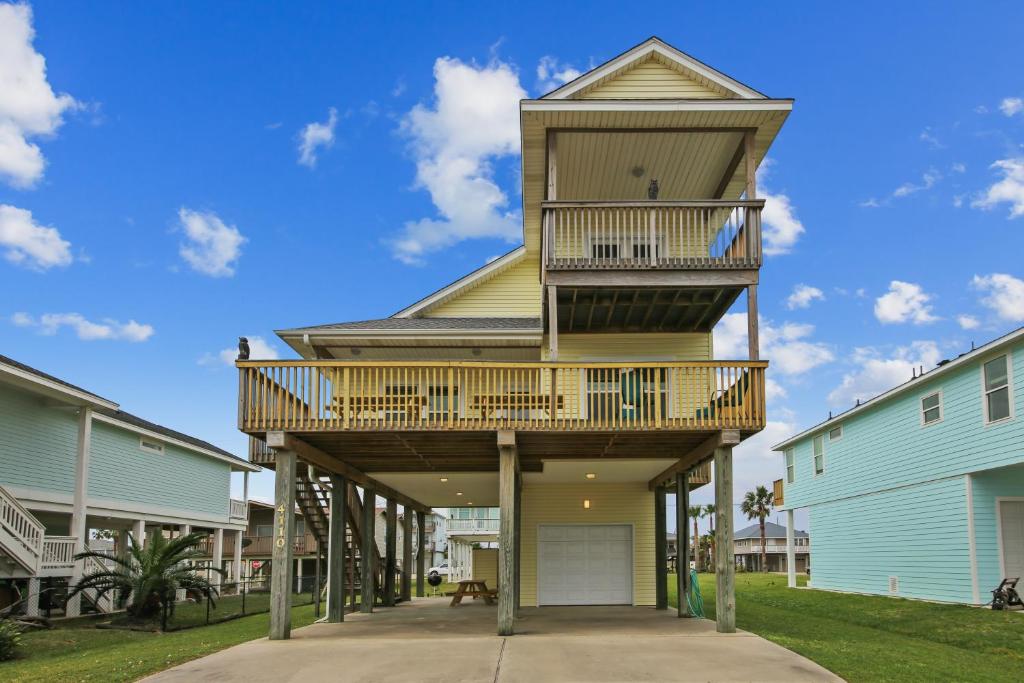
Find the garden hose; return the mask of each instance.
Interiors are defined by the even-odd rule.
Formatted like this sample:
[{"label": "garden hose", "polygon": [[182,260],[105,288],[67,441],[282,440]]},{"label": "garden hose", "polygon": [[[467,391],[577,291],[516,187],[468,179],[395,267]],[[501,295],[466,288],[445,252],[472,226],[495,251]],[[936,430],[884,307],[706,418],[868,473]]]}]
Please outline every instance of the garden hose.
[{"label": "garden hose", "polygon": [[698,617],[704,617],[703,602],[698,580],[698,572],[694,569],[690,569],[690,588],[686,596],[689,614]]}]

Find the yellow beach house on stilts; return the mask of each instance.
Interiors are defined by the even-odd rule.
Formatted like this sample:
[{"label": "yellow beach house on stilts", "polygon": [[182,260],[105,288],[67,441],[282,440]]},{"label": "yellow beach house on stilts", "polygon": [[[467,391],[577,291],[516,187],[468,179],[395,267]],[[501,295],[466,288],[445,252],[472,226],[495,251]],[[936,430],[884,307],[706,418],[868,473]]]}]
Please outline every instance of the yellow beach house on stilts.
[{"label": "yellow beach house on stilts", "polygon": [[[361,591],[388,604],[400,599],[423,593],[424,567],[396,567],[393,528],[383,558],[369,548],[373,535],[358,533],[376,495],[405,508],[405,544],[412,544],[411,520],[433,507],[492,506],[501,509],[498,527],[497,631],[514,634],[518,611],[552,605],[628,605],[667,608],[666,491],[678,495],[679,550],[685,554],[689,490],[715,481],[717,629],[734,631],[732,447],[765,427],[765,362],[759,359],[757,306],[763,200],[757,198],[755,172],[792,108],[792,100],[770,98],[653,37],[545,96],[520,102],[522,146],[523,246],[387,318],[278,331],[301,360],[239,360],[238,427],[251,437],[258,463],[276,469],[276,509],[271,638],[289,637],[288,590],[296,490],[330,493],[330,584],[346,585],[343,577],[357,575]],[[750,356],[742,359],[715,359],[711,330],[739,296],[746,296]],[[344,620],[345,590],[331,590],[329,619]],[[372,612],[374,599],[363,599],[362,610]],[[680,594],[690,577],[679,572]]]}]

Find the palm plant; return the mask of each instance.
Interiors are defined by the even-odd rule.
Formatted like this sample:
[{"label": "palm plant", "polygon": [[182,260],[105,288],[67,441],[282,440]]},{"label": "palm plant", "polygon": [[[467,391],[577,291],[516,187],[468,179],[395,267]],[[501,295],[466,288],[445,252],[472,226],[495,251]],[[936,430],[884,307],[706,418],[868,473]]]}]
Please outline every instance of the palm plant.
[{"label": "palm plant", "polygon": [[749,520],[757,519],[759,524],[761,547],[761,571],[768,572],[767,562],[765,520],[770,515],[774,501],[773,494],[764,486],[757,486],[755,490],[746,493],[741,504],[741,512],[745,514]]},{"label": "palm plant", "polygon": [[[703,516],[703,508],[699,505],[688,507],[688,515],[693,521],[692,555],[695,565],[699,571],[702,564],[699,549],[699,537],[698,522],[699,518]],[[687,570],[688,568],[683,568]]]},{"label": "palm plant", "polygon": [[708,504],[704,506],[704,513],[709,519],[709,540],[708,565],[714,570],[715,536],[714,534],[715,528],[715,518],[716,508],[715,504]]},{"label": "palm plant", "polygon": [[[168,605],[172,610],[177,590],[196,591],[212,601],[219,591],[206,577],[196,571],[190,562],[205,555],[198,547],[208,534],[196,532],[168,540],[161,534],[154,534],[145,548],[140,548],[131,534],[127,552],[85,551],[74,556],[78,560],[93,558],[101,561],[103,568],[84,575],[68,595],[69,598],[86,590],[95,590],[99,596],[115,591],[119,595],[130,600],[126,610],[130,617],[141,620],[156,618]],[[212,571],[223,574],[223,569],[210,567]]]}]

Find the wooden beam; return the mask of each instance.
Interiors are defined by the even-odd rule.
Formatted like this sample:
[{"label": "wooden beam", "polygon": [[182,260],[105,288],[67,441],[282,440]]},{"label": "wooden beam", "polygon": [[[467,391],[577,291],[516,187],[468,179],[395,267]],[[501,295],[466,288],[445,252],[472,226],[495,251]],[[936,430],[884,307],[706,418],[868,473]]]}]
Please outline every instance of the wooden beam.
[{"label": "wooden beam", "polygon": [[757,290],[757,285],[748,285],[747,290],[748,344],[749,360],[759,360],[759,324]]},{"label": "wooden beam", "polygon": [[697,287],[708,288],[732,287],[741,288],[758,282],[759,276],[757,269],[711,269],[696,270],[551,270],[548,274],[548,286],[587,288],[660,288],[665,289],[681,287],[693,288]]},{"label": "wooden beam", "polygon": [[345,462],[330,455],[290,433],[279,431],[268,431],[265,438],[267,446],[276,450],[282,449],[294,451],[301,459],[329,473],[339,474],[353,483],[365,488],[370,487],[386,498],[392,499],[405,507],[430,512],[430,507],[403,494],[385,485]]},{"label": "wooden beam", "polygon": [[546,200],[557,200],[557,133],[554,131],[548,131],[547,136],[547,179]]},{"label": "wooden beam", "polygon": [[735,174],[738,167],[745,154],[746,145],[745,142],[745,136],[743,136],[738,143],[735,151],[718,186],[712,196],[714,199],[722,199]]},{"label": "wooden beam", "polygon": [[406,509],[403,514],[403,531],[402,556],[400,590],[400,598],[404,601],[410,601],[412,597],[412,574],[413,554],[412,550],[413,532],[413,519],[414,511],[410,509]]},{"label": "wooden beam", "polygon": [[716,448],[735,445],[740,443],[740,430],[723,430],[710,436],[702,443],[693,449],[677,462],[652,479],[648,483],[649,490],[655,491],[660,486],[674,485],[675,475],[679,472],[684,472],[693,468],[702,462],[713,456]]},{"label": "wooden beam", "polygon": [[744,134],[745,183],[745,193],[747,201],[756,199],[756,164],[755,131],[749,131]]},{"label": "wooden beam", "polygon": [[274,525],[274,539],[271,558],[271,595],[269,640],[290,639],[291,621],[291,604],[293,564],[295,498],[296,488],[296,470],[297,456],[295,452],[290,450],[279,450],[276,455]]},{"label": "wooden beam", "polygon": [[425,597],[425,592],[426,554],[425,527],[426,514],[423,511],[419,510],[414,513],[417,515],[417,549],[416,572],[416,597]]},{"label": "wooden beam", "polygon": [[716,599],[716,626],[719,633],[735,633],[735,573],[733,539],[732,446],[715,448],[714,458],[715,516],[716,520],[715,539]]},{"label": "wooden beam", "polygon": [[514,634],[515,568],[518,559],[514,535],[516,508],[515,483],[518,471],[518,453],[515,445],[503,444],[499,432],[499,486],[500,516],[498,550],[498,620],[497,629],[498,635],[505,636]]},{"label": "wooden beam", "polygon": [[556,361],[558,356],[558,323],[557,292],[555,286],[547,286],[548,304],[548,310],[549,328],[548,332],[549,336],[549,360]]},{"label": "wooden beam", "polygon": [[385,566],[383,600],[383,606],[395,606],[395,576],[397,568],[397,502],[389,498],[386,502],[385,548]]},{"label": "wooden beam", "polygon": [[377,553],[375,534],[376,516],[375,509],[376,493],[372,488],[364,487],[364,494],[362,512],[360,560],[361,558],[360,599],[361,613],[372,613],[376,595],[376,584],[374,568],[374,557]]},{"label": "wooden beam", "polygon": [[655,540],[655,560],[656,600],[655,606],[657,610],[664,610],[668,608],[667,585],[667,560],[666,503],[666,490],[662,487],[657,487],[654,492]]},{"label": "wooden beam", "polygon": [[328,547],[328,585],[327,618],[330,623],[344,622],[345,588],[347,555],[346,540],[346,532],[348,512],[348,484],[345,478],[336,474],[331,474],[330,513],[330,520]]},{"label": "wooden beam", "polygon": [[690,565],[689,526],[689,472],[676,472],[676,490],[677,568],[677,617],[692,617],[687,599],[690,587]]}]

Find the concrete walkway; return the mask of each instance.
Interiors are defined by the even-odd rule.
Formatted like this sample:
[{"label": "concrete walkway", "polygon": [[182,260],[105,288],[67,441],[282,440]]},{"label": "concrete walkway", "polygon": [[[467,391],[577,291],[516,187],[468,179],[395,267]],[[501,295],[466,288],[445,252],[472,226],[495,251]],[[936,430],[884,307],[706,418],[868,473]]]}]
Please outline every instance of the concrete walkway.
[{"label": "concrete walkway", "polygon": [[152,681],[312,681],[489,682],[608,681],[841,681],[836,676],[803,657],[750,633],[717,634],[713,621],[675,618],[675,612],[631,607],[551,607],[522,609],[515,637],[496,637],[496,608],[477,601],[449,609],[447,599],[426,598],[392,608],[379,608],[373,615],[350,614],[344,624],[317,624],[294,631],[291,641],[255,640],[191,662],[146,679]]}]

